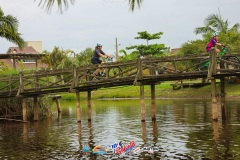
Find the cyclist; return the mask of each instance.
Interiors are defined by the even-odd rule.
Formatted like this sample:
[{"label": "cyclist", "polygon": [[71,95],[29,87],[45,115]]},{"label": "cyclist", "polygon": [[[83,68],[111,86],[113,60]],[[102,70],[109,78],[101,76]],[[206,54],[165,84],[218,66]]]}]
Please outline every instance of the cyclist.
[{"label": "cyclist", "polygon": [[[102,51],[102,45],[101,43],[97,43],[97,45],[96,45],[94,53],[91,59],[92,64],[101,64],[105,63],[101,60],[100,61],[100,57],[105,58],[109,57],[110,59],[110,55],[107,54]],[[103,67],[102,69],[102,73],[98,73],[100,72],[100,68],[99,68],[93,73],[97,76],[99,76],[99,75],[103,76],[105,75],[104,71],[105,71]]]},{"label": "cyclist", "polygon": [[[224,46],[222,44],[218,42],[218,37],[219,33],[218,32],[214,32],[212,35],[212,37],[210,41],[209,42],[206,47],[206,51],[209,52],[213,47],[214,49],[216,45],[220,46]],[[216,49],[216,50],[217,55],[220,51],[219,49]]]}]

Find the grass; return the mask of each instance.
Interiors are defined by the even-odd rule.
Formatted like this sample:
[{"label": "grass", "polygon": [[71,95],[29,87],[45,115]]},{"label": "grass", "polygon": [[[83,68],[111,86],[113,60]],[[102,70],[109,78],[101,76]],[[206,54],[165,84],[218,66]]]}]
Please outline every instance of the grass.
[{"label": "grass", "polygon": [[[211,98],[211,85],[207,85],[199,88],[182,88],[178,90],[173,90],[172,86],[170,84],[175,84],[175,80],[174,82],[164,82],[158,85],[157,84],[155,89],[156,97],[157,98]],[[118,87],[108,88],[103,88],[96,91],[92,91],[92,99],[108,99],[113,98],[111,99],[120,98],[139,98],[140,96],[140,87],[138,86],[122,86]],[[227,97],[236,97],[240,96],[240,85],[238,84],[234,84],[226,83],[225,90],[227,94]],[[62,100],[75,100],[76,96],[72,93],[63,93],[62,96]],[[149,85],[147,86],[148,85],[144,86],[144,95],[147,99],[151,97],[151,89]],[[87,99],[87,93],[85,92],[81,92],[80,94],[80,98],[83,99]],[[217,93],[220,93],[220,85],[218,82],[217,87]],[[184,83],[188,83],[189,82],[193,83],[197,83],[200,81],[184,81]]]}]

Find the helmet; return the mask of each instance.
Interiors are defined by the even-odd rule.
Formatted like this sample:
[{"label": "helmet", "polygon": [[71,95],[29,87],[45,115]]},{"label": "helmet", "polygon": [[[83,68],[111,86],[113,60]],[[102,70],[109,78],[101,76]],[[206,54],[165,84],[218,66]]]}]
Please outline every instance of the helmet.
[{"label": "helmet", "polygon": [[211,35],[214,37],[219,35],[219,33],[217,32],[215,32]]},{"label": "helmet", "polygon": [[102,44],[101,43],[97,43],[98,44],[95,46],[99,47],[97,46],[102,46]]}]

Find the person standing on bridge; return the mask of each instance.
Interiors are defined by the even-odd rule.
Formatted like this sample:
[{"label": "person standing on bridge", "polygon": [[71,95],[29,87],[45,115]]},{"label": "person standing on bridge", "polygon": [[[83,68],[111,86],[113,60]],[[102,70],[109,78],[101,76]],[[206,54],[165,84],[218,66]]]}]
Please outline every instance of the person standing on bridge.
[{"label": "person standing on bridge", "polygon": [[[207,45],[206,50],[208,53],[211,49],[215,48],[216,44],[218,46],[224,46],[222,44],[218,42],[218,37],[219,33],[218,32],[214,32],[212,35],[212,37],[208,44]],[[221,51],[220,50],[216,48],[216,52],[217,54]]]},{"label": "person standing on bridge", "polygon": [[[104,63],[101,59],[100,61],[100,57],[105,58],[109,57],[110,59],[110,55],[107,54],[102,51],[102,44],[98,43],[96,44],[98,45],[96,45],[94,53],[91,59],[92,64],[100,64],[99,66]],[[100,68],[99,68],[93,73],[98,76],[99,75],[104,76],[105,72],[104,74],[104,68],[102,68],[102,73],[99,74],[100,70]]]}]

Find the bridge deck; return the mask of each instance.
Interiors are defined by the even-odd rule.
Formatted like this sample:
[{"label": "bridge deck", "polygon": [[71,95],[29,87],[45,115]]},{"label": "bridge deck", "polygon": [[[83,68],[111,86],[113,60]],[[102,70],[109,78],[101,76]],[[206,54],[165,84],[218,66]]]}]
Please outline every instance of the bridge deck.
[{"label": "bridge deck", "polygon": [[[209,55],[198,55],[200,56],[184,57],[151,58],[139,59],[135,61],[106,63],[101,67],[104,67],[107,73],[105,77],[97,77],[92,74],[98,67],[97,65],[93,65],[77,67],[73,66],[71,69],[57,70],[37,71],[30,73],[20,72],[20,74],[0,77],[0,98],[4,98],[20,96],[31,97],[39,96],[45,94],[64,92],[72,92],[76,91],[83,92],[94,90],[105,87],[111,87],[129,85],[145,85],[158,84],[163,81],[168,81],[188,79],[206,78],[208,73],[207,68],[203,69],[201,67],[208,61]],[[225,59],[218,59],[219,62],[224,63],[225,68],[217,69],[217,73],[212,76],[218,80],[225,77],[236,76],[240,77],[240,63],[229,61]]]}]

